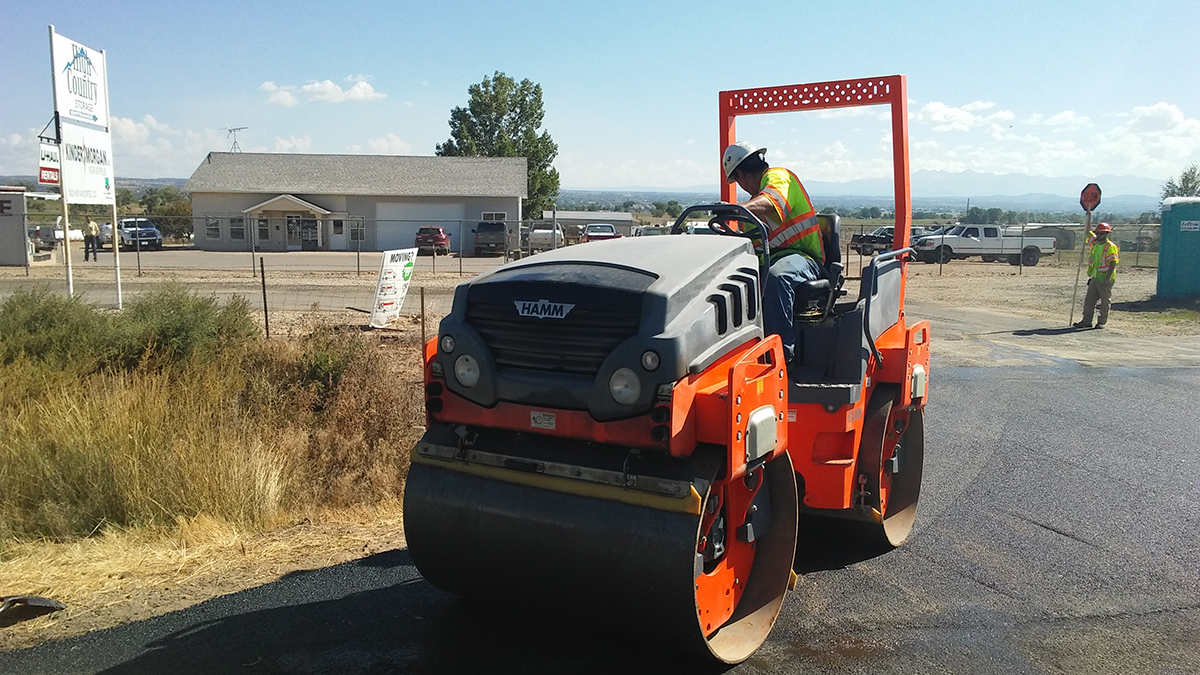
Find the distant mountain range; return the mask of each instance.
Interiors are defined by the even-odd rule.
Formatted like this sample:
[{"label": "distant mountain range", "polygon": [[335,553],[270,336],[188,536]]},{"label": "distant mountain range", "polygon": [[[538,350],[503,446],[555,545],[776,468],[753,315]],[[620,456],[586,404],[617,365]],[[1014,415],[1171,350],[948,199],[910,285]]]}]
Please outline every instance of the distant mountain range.
[{"label": "distant mountain range", "polygon": [[[1096,182],[1104,193],[1099,211],[1132,214],[1157,210],[1163,181],[1144,177],[1107,175],[1090,178],[1082,176],[1050,177],[1015,174],[994,174],[971,171],[957,173],[922,170],[913,173],[911,189],[915,209],[945,211],[964,211],[968,197],[972,206],[1024,210],[1074,212],[1079,210],[1079,193],[1088,183]],[[849,206],[892,206],[893,182],[889,177],[841,182],[805,181],[806,190],[818,205]],[[563,189],[562,194],[580,197],[593,194],[613,197],[615,192],[635,201],[665,201],[673,199],[687,204],[717,198],[715,186],[703,185],[675,188],[649,188]]]}]

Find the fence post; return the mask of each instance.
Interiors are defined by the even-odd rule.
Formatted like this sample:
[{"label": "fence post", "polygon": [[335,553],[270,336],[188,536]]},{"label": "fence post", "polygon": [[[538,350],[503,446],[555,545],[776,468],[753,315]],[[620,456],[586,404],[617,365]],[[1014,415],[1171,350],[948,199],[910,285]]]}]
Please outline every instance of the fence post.
[{"label": "fence post", "polygon": [[[1020,249],[1018,254],[1019,264],[1019,275],[1023,275],[1023,257],[1025,234],[1025,226],[1022,226],[1021,240]],[[1003,249],[1003,242],[1004,238],[1002,233],[1001,237],[1002,247]]]},{"label": "fence post", "polygon": [[460,220],[459,235],[460,233],[458,259],[460,278],[463,273],[462,260],[465,249],[464,238],[463,240],[464,225],[464,221]]},{"label": "fence post", "polygon": [[421,343],[423,347],[427,340],[426,329],[426,316],[425,293],[425,286],[420,286],[421,312]]},{"label": "fence post", "polygon": [[1135,252],[1135,259],[1133,267],[1137,267],[1139,262],[1140,256],[1139,257],[1140,252],[1143,226],[1139,226],[1139,230],[1134,242]]},{"label": "fence post", "polygon": [[267,302],[267,296],[265,280],[265,264],[262,257],[259,258],[260,268],[260,276],[262,293],[264,320],[266,339],[270,339],[269,320],[269,316]]}]

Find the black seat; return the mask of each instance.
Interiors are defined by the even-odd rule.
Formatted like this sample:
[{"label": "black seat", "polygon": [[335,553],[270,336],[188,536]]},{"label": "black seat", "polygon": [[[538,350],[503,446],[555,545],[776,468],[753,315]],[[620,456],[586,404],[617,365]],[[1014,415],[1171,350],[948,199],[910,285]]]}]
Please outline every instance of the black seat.
[{"label": "black seat", "polygon": [[795,322],[802,323],[820,322],[827,318],[837,298],[845,294],[842,288],[844,281],[840,250],[840,217],[836,214],[817,214],[816,218],[821,230],[824,251],[826,258],[823,268],[825,278],[804,282],[795,288],[796,296],[793,306]]}]

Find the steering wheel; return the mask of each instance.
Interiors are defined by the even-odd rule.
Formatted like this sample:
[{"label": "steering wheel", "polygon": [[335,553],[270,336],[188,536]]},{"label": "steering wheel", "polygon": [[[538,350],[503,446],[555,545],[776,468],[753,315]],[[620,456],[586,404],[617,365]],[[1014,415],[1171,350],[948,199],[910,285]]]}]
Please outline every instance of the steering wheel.
[{"label": "steering wheel", "polygon": [[[720,235],[741,237],[761,241],[762,253],[760,260],[760,288],[765,284],[770,258],[769,245],[766,234],[770,231],[766,225],[742,205],[719,202],[721,203],[693,205],[685,208],[677,218],[671,229],[671,234],[683,234],[688,215],[698,212],[707,212],[712,214],[707,223],[710,229]],[[736,230],[728,226],[728,221],[736,221],[751,226],[743,230]]]}]

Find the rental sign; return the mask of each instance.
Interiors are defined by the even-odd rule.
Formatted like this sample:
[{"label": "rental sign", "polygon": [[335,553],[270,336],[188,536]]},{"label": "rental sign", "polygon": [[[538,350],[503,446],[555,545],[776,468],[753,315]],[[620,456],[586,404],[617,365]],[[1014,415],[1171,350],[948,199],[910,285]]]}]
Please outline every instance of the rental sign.
[{"label": "rental sign", "polygon": [[40,142],[39,159],[38,184],[51,185],[56,186],[60,184],[60,160],[59,147],[53,144]]}]

